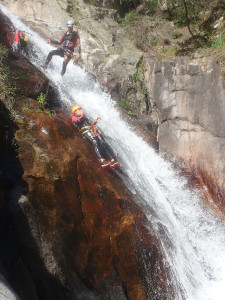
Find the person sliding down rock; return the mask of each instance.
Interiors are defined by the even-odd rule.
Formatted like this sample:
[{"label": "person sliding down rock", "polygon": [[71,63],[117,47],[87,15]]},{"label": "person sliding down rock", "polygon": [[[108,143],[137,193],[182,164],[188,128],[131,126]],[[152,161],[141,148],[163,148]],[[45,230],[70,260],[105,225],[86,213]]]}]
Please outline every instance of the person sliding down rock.
[{"label": "person sliding down rock", "polygon": [[94,146],[94,148],[102,167],[104,168],[109,166],[113,168],[118,166],[120,164],[113,157],[113,156],[106,142],[100,132],[96,127],[97,122],[101,119],[97,118],[92,124],[86,117],[82,109],[83,108],[78,105],[77,105],[72,108],[72,113],[71,118],[73,123],[75,127],[79,129],[84,137]]},{"label": "person sliding down rock", "polygon": [[68,20],[66,24],[68,31],[62,35],[61,39],[58,41],[47,39],[46,42],[52,44],[56,46],[63,44],[62,46],[55,50],[50,51],[44,64],[43,67],[46,68],[54,55],[61,56],[59,57],[64,57],[63,65],[62,66],[61,75],[63,76],[65,73],[67,65],[73,56],[74,48],[77,47],[77,60],[81,59],[80,58],[81,51],[80,40],[78,33],[75,31],[73,31],[74,22],[72,20]]}]

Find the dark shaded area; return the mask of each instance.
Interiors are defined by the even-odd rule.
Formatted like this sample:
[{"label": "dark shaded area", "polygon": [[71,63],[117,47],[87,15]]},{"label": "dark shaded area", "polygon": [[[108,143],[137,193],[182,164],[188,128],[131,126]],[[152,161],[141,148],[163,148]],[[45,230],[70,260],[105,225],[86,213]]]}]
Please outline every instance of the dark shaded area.
[{"label": "dark shaded area", "polygon": [[27,188],[26,183],[22,180],[23,171],[18,158],[18,146],[15,141],[14,133],[18,126],[10,119],[10,112],[1,101],[0,103],[0,147],[0,191],[1,193],[0,208],[0,271],[6,279],[10,285],[23,300],[48,299],[71,299],[66,288],[62,286],[58,279],[49,273],[46,269],[43,263],[43,259],[39,251],[39,246],[33,236],[27,218],[24,214],[24,209],[31,214],[33,209],[25,203],[18,203],[21,196],[26,193]]},{"label": "dark shaded area", "polygon": [[142,0],[117,0],[109,1],[111,0],[106,1],[100,0],[94,1],[88,0],[84,0],[84,3],[91,4],[99,7],[108,8],[112,8],[116,9],[120,17],[124,17],[126,13],[128,13],[133,10],[139,5],[142,3]]},{"label": "dark shaded area", "polygon": [[136,8],[141,2],[141,0],[125,1],[115,0],[114,3],[114,8],[118,10],[117,11],[120,17],[124,17],[126,13],[128,13],[132,10]]},{"label": "dark shaded area", "polygon": [[1,31],[0,38],[0,43],[1,43],[7,46],[7,48],[11,49],[11,47],[15,38],[15,28],[11,21],[0,11],[0,27]]}]

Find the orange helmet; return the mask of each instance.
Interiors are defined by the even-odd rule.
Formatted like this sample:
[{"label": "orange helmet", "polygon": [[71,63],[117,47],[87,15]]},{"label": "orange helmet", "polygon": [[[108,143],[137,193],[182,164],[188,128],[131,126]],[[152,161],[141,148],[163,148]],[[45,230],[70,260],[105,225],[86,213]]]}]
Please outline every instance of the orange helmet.
[{"label": "orange helmet", "polygon": [[77,105],[75,105],[72,109],[72,113],[74,113],[77,109],[81,109],[81,106]]}]

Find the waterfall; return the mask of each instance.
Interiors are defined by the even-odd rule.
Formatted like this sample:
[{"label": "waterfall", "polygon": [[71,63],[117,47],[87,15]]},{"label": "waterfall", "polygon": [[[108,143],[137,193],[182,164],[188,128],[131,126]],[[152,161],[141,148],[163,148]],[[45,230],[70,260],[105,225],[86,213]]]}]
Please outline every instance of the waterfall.
[{"label": "waterfall", "polygon": [[16,294],[10,287],[4,277],[0,274],[0,299],[4,300],[8,299],[6,300],[20,300],[20,299]]},{"label": "waterfall", "polygon": [[[225,296],[225,227],[224,222],[201,203],[199,192],[188,188],[187,180],[177,174],[170,162],[166,161],[149,146],[141,137],[134,133],[132,129],[123,119],[117,110],[115,102],[106,91],[102,90],[101,86],[83,69],[70,62],[63,78],[60,74],[63,59],[54,56],[46,71],[46,75],[57,87],[62,101],[69,110],[75,104],[81,105],[88,117],[94,120],[99,115],[101,119],[99,126],[109,144],[116,154],[122,168],[128,180],[126,184],[133,194],[137,195],[139,205],[144,209],[151,225],[157,233],[161,242],[162,248],[173,277],[173,281],[177,283],[176,298],[172,300],[224,300]],[[28,27],[17,17],[0,5],[3,12],[9,17],[16,27],[27,32],[30,39],[30,59],[40,70],[40,65],[44,62],[48,53],[53,47],[45,42],[39,35]]]}]

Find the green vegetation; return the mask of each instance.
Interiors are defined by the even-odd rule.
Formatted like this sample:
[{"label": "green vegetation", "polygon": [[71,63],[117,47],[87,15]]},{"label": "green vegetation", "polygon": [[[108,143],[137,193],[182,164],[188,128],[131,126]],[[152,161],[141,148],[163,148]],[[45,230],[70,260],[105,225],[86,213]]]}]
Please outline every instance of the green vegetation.
[{"label": "green vegetation", "polygon": [[38,107],[35,111],[35,112],[39,113],[43,113],[44,112],[43,109]]},{"label": "green vegetation", "polygon": [[[141,44],[141,50],[146,51],[152,49],[173,56],[180,54],[185,55],[198,49],[209,49],[209,56],[212,52],[218,54],[225,50],[224,43],[224,33],[225,25],[224,23],[225,15],[224,11],[225,7],[225,0],[214,1],[206,0],[155,0],[121,0],[118,9],[120,15],[119,22],[122,26],[126,28],[131,37],[138,33],[135,39],[138,48]],[[159,32],[166,32],[160,29],[168,30],[167,38],[172,40],[171,45],[164,44],[165,40],[165,35],[160,36]],[[163,20],[168,24],[174,24],[174,29],[163,27]],[[214,25],[220,20],[219,26]],[[155,25],[150,23],[155,21]],[[174,49],[169,50],[170,46]]]},{"label": "green vegetation", "polygon": [[55,110],[45,109],[41,107],[38,107],[34,109],[26,108],[28,107],[23,107],[22,110],[24,113],[44,113],[50,116],[55,115]]},{"label": "green vegetation", "polygon": [[0,93],[4,94],[12,100],[14,101],[15,99],[17,90],[15,86],[13,86],[10,82],[10,76],[9,71],[7,67],[4,62],[8,56],[8,52],[7,48],[0,43]]},{"label": "green vegetation", "polygon": [[136,117],[136,114],[131,110],[133,110],[132,105],[127,99],[124,99],[122,98],[119,103],[120,106],[127,111],[128,114],[133,117]]},{"label": "green vegetation", "polygon": [[25,122],[25,120],[18,120],[17,122],[20,124],[24,124]]},{"label": "green vegetation", "polygon": [[120,101],[120,106],[122,107],[127,111],[132,110],[132,106],[130,102],[127,100],[122,98]]},{"label": "green vegetation", "polygon": [[131,24],[135,25],[135,21],[137,21],[140,16],[138,12],[134,11],[132,12],[126,13],[124,17],[123,18],[119,18],[119,22],[122,26],[133,25]]},{"label": "green vegetation", "polygon": [[211,47],[215,49],[219,52],[223,52],[224,51],[225,39],[225,32],[223,32],[225,31],[221,32],[216,36],[212,36],[210,40],[210,43]]},{"label": "green vegetation", "polygon": [[55,112],[54,110],[50,110],[47,108],[46,107],[48,104],[48,100],[45,93],[40,93],[40,94],[37,98],[38,102],[43,106],[41,107],[37,107],[34,111],[34,112],[39,113],[43,113],[43,112],[50,116],[56,113]]},{"label": "green vegetation", "polygon": [[137,67],[136,73],[134,75],[134,80],[138,89],[144,96],[144,97],[148,97],[148,93],[147,88],[145,85],[144,80],[144,65],[143,67],[144,62],[143,57],[142,57]]},{"label": "green vegetation", "polygon": [[158,9],[159,8],[159,4],[158,0],[152,0],[150,1],[149,2],[149,7],[150,13],[155,13]]},{"label": "green vegetation", "polygon": [[41,93],[40,94],[37,98],[38,102],[44,106],[48,105],[47,104],[47,99],[46,94],[42,93]]}]

